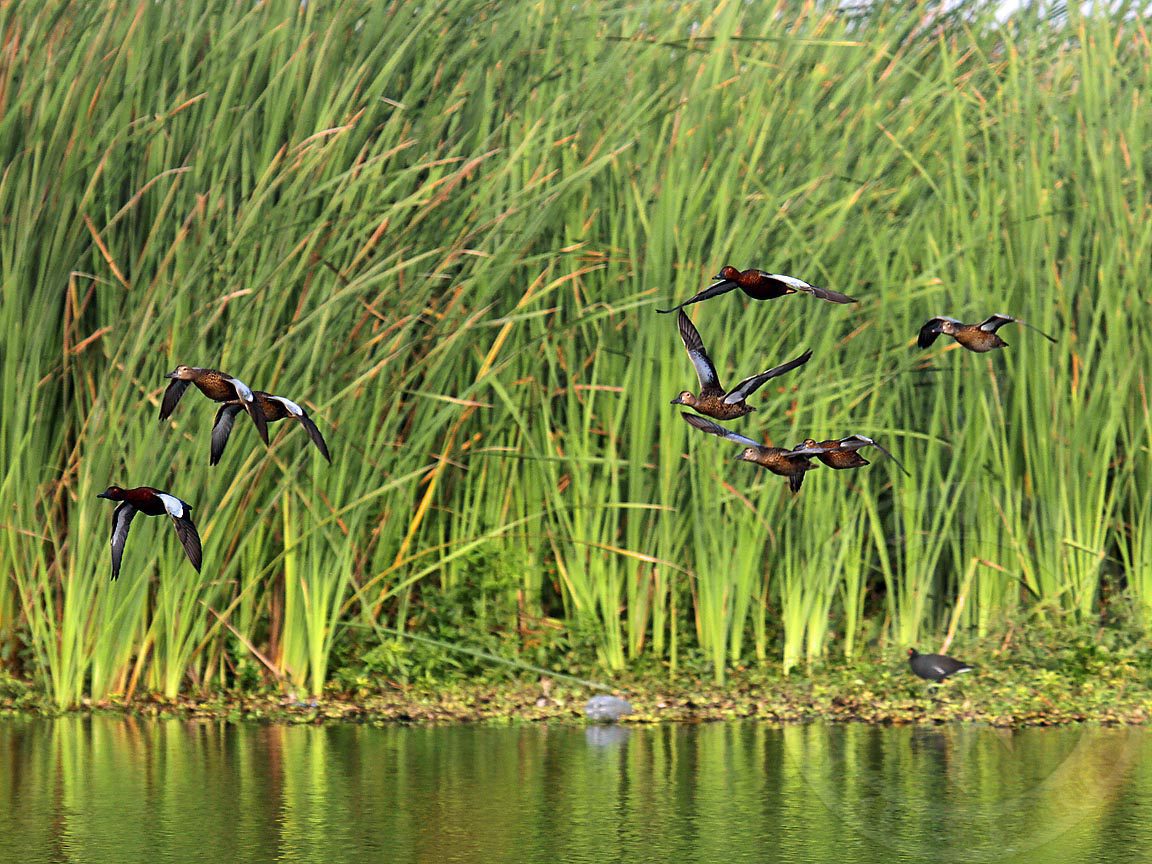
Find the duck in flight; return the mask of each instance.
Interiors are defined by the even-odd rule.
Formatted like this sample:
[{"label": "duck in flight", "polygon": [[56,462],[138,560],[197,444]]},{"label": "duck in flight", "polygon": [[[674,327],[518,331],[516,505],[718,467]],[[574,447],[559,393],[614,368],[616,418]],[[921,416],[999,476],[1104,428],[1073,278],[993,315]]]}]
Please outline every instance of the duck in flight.
[{"label": "duck in flight", "polygon": [[848,469],[861,467],[871,463],[857,451],[868,446],[874,447],[891,459],[906,476],[911,476],[901,462],[889,451],[873,439],[862,435],[853,435],[845,438],[817,442],[812,439],[806,439],[800,447],[808,449],[819,449],[816,458],[824,464],[835,469]]},{"label": "duck in flight", "polygon": [[796,277],[772,273],[754,268],[742,271],[730,265],[725,265],[713,279],[717,281],[686,301],[669,309],[657,309],[658,313],[668,313],[681,310],[685,306],[727,293],[738,288],[754,300],[768,300],[800,292],[831,302],[840,304],[855,303],[854,299],[838,292],[816,286]]},{"label": "duck in flight", "polygon": [[720,383],[716,369],[706,350],[699,333],[685,313],[681,309],[678,313],[678,323],[680,335],[686,350],[695,368],[699,382],[699,395],[694,395],[689,391],[682,391],[671,403],[690,407],[707,416],[719,420],[730,420],[746,415],[756,408],[747,405],[745,400],[766,382],[806,363],[813,353],[809,350],[786,363],[740,381],[733,389],[727,391]]},{"label": "duck in flight", "polygon": [[972,352],[983,353],[1009,345],[995,332],[1008,323],[1018,323],[1036,332],[1053,343],[1057,341],[1054,337],[1015,317],[1003,314],[995,314],[978,324],[966,324],[948,316],[938,316],[931,319],[922,326],[918,334],[917,343],[920,348],[927,348],[942,334],[951,336],[961,345]]},{"label": "duck in flight", "polygon": [[268,443],[266,419],[259,402],[255,398],[251,389],[245,383],[218,370],[182,365],[164,376],[172,380],[164,392],[159,417],[162,422],[169,417],[190,384],[194,384],[206,396],[216,402],[236,401],[247,411],[264,443]]},{"label": "duck in flight", "polygon": [[[284,397],[272,395],[263,391],[253,391],[253,396],[267,422],[276,422],[283,419],[295,419],[305,428],[314,444],[327,461],[331,464],[331,457],[325,441],[319,429],[304,409],[296,403]],[[223,404],[217,412],[211,435],[211,445],[210,464],[215,465],[219,462],[232,430],[235,418],[244,406],[238,399]]]},{"label": "duck in flight", "polygon": [[198,573],[201,569],[202,551],[200,538],[190,516],[191,507],[179,498],[154,488],[145,486],[125,489],[113,484],[96,497],[120,502],[113,512],[111,533],[112,571],[111,579],[116,580],[119,576],[125,544],[132,520],[138,512],[150,516],[168,515],[172,519],[175,530],[189,560]]},{"label": "duck in flight", "polygon": [[771,472],[788,478],[790,490],[795,493],[800,490],[805,472],[818,467],[809,460],[821,452],[819,448],[800,447],[791,449],[762,445],[751,439],[729,430],[698,415],[682,413],[683,418],[693,427],[707,433],[719,436],[735,443],[744,445],[744,450],[735,458],[760,465]]}]

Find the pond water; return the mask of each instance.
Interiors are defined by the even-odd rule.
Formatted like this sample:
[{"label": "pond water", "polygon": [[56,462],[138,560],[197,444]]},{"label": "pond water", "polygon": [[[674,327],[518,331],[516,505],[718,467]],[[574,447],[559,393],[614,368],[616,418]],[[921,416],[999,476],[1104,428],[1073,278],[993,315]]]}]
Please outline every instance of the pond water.
[{"label": "pond water", "polygon": [[358,862],[747,862],[1135,862],[1152,860],[1152,733],[1142,729],[875,728],[864,726],[721,724],[649,727],[292,727],[75,717],[53,720],[0,719],[0,862]]}]

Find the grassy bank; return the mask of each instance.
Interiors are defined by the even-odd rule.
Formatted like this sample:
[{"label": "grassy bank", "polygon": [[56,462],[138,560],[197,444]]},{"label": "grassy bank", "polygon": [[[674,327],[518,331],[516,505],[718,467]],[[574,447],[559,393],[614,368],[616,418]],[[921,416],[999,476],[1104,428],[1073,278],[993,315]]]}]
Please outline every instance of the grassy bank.
[{"label": "grassy bank", "polygon": [[[408,681],[487,660],[428,654],[407,633],[532,665],[678,673],[701,658],[717,684],[738,667],[789,670],[954,636],[957,649],[1051,622],[1143,633],[1152,621],[1152,533],[1145,275],[1152,241],[1148,188],[1150,44],[1140,23],[1115,16],[996,19],[875,9],[850,15],[816,4],[606,5],[579,13],[569,4],[252,4],[140,3],[116,7],[55,0],[0,9],[0,210],[0,498],[0,665],[60,706],[156,693],[167,700],[261,684],[320,695],[349,664]],[[880,439],[911,468],[910,480],[884,460],[858,472],[815,471],[795,498],[779,479],[733,461],[733,448],[688,429],[667,401],[695,381],[672,322],[652,309],[696,292],[723,262],[795,274],[861,298],[850,308],[798,297],[751,305],[730,295],[692,310],[726,381],[813,349],[812,362],[757,394],[758,412],[738,429],[778,444],[859,433]],[[213,406],[193,391],[165,425],[155,421],[165,373],[179,363],[213,366],[305,405],[328,437],[335,461],[323,463],[300,430],[277,423],[270,451],[240,422],[220,466],[207,467]],[[159,520],[136,519],[119,582],[108,582],[109,507],[94,496],[110,483],[159,486],[189,502],[204,542],[204,572],[196,576]],[[1055,346],[1021,328],[1004,331],[1010,348],[988,356],[910,346],[920,324],[939,313],[977,321],[996,311],[1016,314],[1059,338]]]},{"label": "grassy bank", "polygon": [[[975,722],[999,727],[1056,726],[1069,724],[1142,725],[1152,721],[1152,658],[1146,650],[1065,634],[1065,638],[1008,645],[979,644],[972,647],[986,661],[974,672],[935,688],[912,676],[899,657],[868,655],[851,662],[820,663],[802,671],[782,675],[777,666],[757,665],[730,669],[725,684],[716,684],[704,663],[673,675],[654,669],[629,672],[603,682],[511,672],[404,682],[356,668],[341,668],[321,696],[312,697],[271,688],[242,688],[168,698],[158,695],[126,701],[120,697],[84,701],[81,711],[139,716],[298,724],[338,722],[390,724],[585,722],[584,705],[591,696],[610,690],[627,698],[635,709],[625,723],[696,722],[749,719],[771,723],[850,722],[885,724]],[[57,714],[49,696],[18,682],[0,680],[0,714]]]}]

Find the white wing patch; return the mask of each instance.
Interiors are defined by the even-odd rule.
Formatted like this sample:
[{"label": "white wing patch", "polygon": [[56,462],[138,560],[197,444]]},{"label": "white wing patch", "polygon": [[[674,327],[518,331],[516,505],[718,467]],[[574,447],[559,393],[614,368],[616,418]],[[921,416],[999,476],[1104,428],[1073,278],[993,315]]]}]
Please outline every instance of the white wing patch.
[{"label": "white wing patch", "polygon": [[235,378],[227,378],[233,385],[242,399],[247,402],[252,402],[254,398],[251,389],[243,382]]},{"label": "white wing patch", "polygon": [[278,396],[270,396],[269,398],[284,405],[291,414],[296,417],[300,417],[304,415],[304,411],[299,405],[284,397]]},{"label": "white wing patch", "polygon": [[174,518],[182,518],[187,510],[191,510],[190,506],[181,500],[165,493],[158,493],[158,497],[163,501],[167,513]]},{"label": "white wing patch", "polygon": [[814,287],[809,283],[796,277],[778,274],[767,274],[769,278],[779,281],[795,289],[800,290]]}]

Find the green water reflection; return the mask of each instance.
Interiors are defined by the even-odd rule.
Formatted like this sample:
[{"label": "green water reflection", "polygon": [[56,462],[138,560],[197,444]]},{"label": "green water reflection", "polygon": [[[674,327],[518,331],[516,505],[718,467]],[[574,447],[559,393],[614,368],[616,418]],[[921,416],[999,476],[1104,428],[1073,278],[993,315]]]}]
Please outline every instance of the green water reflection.
[{"label": "green water reflection", "polygon": [[67,718],[54,721],[0,720],[0,861],[110,861],[669,862],[1082,861],[1152,861],[1152,734],[1138,729],[989,730],[812,726],[777,728],[750,724],[646,728],[409,728],[236,726],[113,718]]}]

